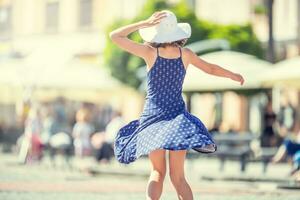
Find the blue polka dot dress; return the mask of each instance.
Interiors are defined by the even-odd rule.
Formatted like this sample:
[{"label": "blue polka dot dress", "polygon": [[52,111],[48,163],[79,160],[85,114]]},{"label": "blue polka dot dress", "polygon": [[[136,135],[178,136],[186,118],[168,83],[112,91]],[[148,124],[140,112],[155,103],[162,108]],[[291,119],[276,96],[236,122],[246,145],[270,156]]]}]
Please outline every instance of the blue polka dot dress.
[{"label": "blue polka dot dress", "polygon": [[187,111],[182,95],[182,86],[186,72],[185,68],[182,61],[181,48],[179,48],[180,53],[180,57],[176,58],[166,58],[159,56],[159,51],[157,48],[157,57],[155,62],[147,74],[147,93],[142,113],[139,119],[134,120],[125,125],[119,130],[115,139],[114,150],[117,160],[121,163],[130,163],[134,161],[142,155],[148,155],[151,151],[159,149],[174,150],[179,150],[192,149],[204,153],[211,153],[216,151],[217,147],[206,127],[198,118]]}]

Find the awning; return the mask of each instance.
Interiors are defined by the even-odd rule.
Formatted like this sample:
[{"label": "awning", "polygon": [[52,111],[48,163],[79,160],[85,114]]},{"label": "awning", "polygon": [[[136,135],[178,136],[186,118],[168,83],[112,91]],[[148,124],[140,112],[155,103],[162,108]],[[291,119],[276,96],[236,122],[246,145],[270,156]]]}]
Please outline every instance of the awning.
[{"label": "awning", "polygon": [[268,72],[264,81],[263,80],[263,85],[266,86],[270,87],[282,85],[283,86],[293,87],[300,88],[300,57],[295,57],[276,63],[273,69]]},{"label": "awning", "polygon": [[268,73],[266,72],[270,69],[271,63],[259,59],[254,56],[238,52],[230,51],[219,51],[217,52],[209,53],[201,56],[201,60],[202,59],[208,62],[216,64],[226,69],[236,73],[240,73],[244,77],[245,81],[244,85],[242,87],[239,83],[227,78],[212,76],[191,65],[188,67],[183,87],[183,91],[209,91],[236,90],[257,89],[261,88],[261,84],[264,78],[262,75]]}]

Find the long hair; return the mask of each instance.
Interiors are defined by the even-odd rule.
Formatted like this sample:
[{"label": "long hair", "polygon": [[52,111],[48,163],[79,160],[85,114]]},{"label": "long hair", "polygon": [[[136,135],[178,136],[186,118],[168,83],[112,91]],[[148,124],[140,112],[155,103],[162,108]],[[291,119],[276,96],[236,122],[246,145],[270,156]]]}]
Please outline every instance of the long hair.
[{"label": "long hair", "polygon": [[178,40],[173,42],[167,43],[160,43],[148,42],[144,42],[147,44],[155,48],[162,47],[164,48],[165,47],[169,46],[182,47],[186,44],[187,40],[187,38],[184,39],[180,40]]}]

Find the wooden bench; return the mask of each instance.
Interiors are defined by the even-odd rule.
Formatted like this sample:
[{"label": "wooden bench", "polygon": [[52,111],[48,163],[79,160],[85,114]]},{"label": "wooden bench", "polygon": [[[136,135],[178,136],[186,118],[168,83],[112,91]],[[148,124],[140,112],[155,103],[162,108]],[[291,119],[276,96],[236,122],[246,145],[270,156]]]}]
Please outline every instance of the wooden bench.
[{"label": "wooden bench", "polygon": [[250,146],[251,141],[255,138],[252,134],[248,133],[226,133],[224,134],[216,134],[214,135],[214,139],[218,146],[218,150],[215,154],[220,160],[221,161],[220,170],[224,170],[225,162],[228,159],[239,160],[240,162],[240,169],[243,173],[246,169],[246,166],[252,152]]},{"label": "wooden bench", "polygon": [[255,157],[253,161],[258,161],[262,162],[263,166],[263,173],[266,173],[268,165],[271,161],[271,160],[276,153],[278,149],[278,147],[260,147],[259,151]]},{"label": "wooden bench", "polygon": [[[254,140],[258,138],[252,134],[248,133],[215,133],[213,137],[218,146],[217,152],[207,155],[217,157],[220,159],[220,170],[223,171],[224,169],[226,160],[230,159],[233,160],[238,160],[240,163],[240,169],[243,173],[246,169],[247,163],[252,162],[262,162],[262,167],[263,173],[266,173],[268,165],[273,157],[277,151],[278,147],[260,147],[257,154],[255,156],[249,144]],[[197,158],[201,155],[195,151],[188,151],[187,158],[192,160]]]},{"label": "wooden bench", "polygon": [[[207,154],[210,156],[217,156],[220,160],[220,170],[223,171],[225,165],[225,161],[229,159],[239,160],[240,162],[240,170],[244,172],[246,170],[246,166],[250,156],[252,152],[250,147],[250,143],[255,137],[254,135],[247,133],[215,133],[213,136],[218,148],[216,152],[211,154]],[[187,159],[192,159],[197,158],[200,154],[194,151],[189,151],[187,155]]]}]

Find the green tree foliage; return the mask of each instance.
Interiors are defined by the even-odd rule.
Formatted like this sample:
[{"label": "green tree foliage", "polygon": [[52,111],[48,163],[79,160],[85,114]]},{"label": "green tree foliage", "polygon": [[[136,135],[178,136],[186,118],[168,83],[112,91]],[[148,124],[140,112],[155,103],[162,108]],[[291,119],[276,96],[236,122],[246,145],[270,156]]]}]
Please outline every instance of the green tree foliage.
[{"label": "green tree foliage", "polygon": [[[106,33],[106,46],[104,52],[104,59],[106,64],[110,69],[112,75],[123,82],[131,86],[136,88],[140,85],[140,81],[136,76],[136,70],[140,67],[144,66],[145,64],[143,60],[124,51],[112,43],[109,37],[109,32],[124,25],[148,18],[153,13],[156,11],[166,9],[173,11],[176,15],[179,22],[189,22],[192,28],[192,35],[187,44],[206,39],[214,39],[218,38],[227,39],[231,45],[231,49],[242,52],[254,55],[261,58],[263,55],[263,51],[261,46],[254,33],[250,24],[242,25],[221,25],[202,20],[197,19],[194,13],[188,6],[184,0],[174,5],[170,4],[163,0],[149,0],[144,7],[139,15],[135,18],[131,20],[124,20],[120,19],[107,28]],[[128,36],[133,40],[139,42],[143,42],[137,32],[136,32]]]}]

